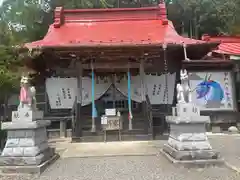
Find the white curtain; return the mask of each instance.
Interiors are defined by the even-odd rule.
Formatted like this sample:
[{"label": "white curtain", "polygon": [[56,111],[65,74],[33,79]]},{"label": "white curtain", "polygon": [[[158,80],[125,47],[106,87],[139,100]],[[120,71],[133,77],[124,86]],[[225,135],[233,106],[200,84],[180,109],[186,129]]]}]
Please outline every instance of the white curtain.
[{"label": "white curtain", "polygon": [[[142,101],[141,82],[140,76],[132,76],[131,79],[131,99],[136,102],[140,102]],[[115,82],[115,86],[119,92],[120,91],[124,96],[128,97],[128,81],[126,77],[124,78],[122,78],[119,82]]]},{"label": "white curtain", "polygon": [[49,103],[52,109],[69,109],[73,107],[73,104],[75,99],[77,88],[77,79],[75,78],[47,78],[46,81],[46,89],[49,101]]},{"label": "white curtain", "polygon": [[[176,73],[170,74],[171,73],[167,74],[167,88],[166,85],[166,79],[165,74],[161,75],[145,75],[144,79],[146,86],[146,90],[150,100],[151,104],[171,104],[173,103],[174,91],[175,87]],[[138,102],[142,102],[142,97],[141,92],[142,94],[141,87],[141,81],[140,76],[132,76],[131,79],[131,97],[133,101]],[[116,82],[115,85],[118,90],[125,96],[127,97],[128,96],[127,85],[127,78],[123,78],[120,82]]]},{"label": "white curtain", "polygon": [[[77,92],[77,78],[48,78],[46,81],[46,90],[48,95],[50,107],[53,109],[72,109],[73,105]],[[147,87],[146,91],[149,97],[151,104],[172,104],[173,102],[174,93],[175,85],[176,73],[172,74],[167,74],[167,91],[165,92],[166,87],[165,76],[164,74],[159,76],[151,75],[145,75],[145,83]],[[142,98],[141,83],[140,76],[131,76],[131,97],[133,101],[137,102],[141,102]],[[82,77],[82,106],[85,106],[91,103],[91,77]],[[109,88],[111,84],[111,80],[106,78],[102,79],[98,77],[95,81],[95,100],[99,99]],[[126,77],[115,83],[116,88],[126,97],[128,96],[127,85],[127,79]],[[166,92],[169,94],[166,96]]]},{"label": "white curtain", "polygon": [[[87,77],[83,77],[82,82],[82,106],[84,106],[90,104],[91,104],[92,93],[91,92],[91,87],[92,81],[91,83],[91,78]],[[95,80],[95,94],[94,96],[95,100],[99,99],[101,96],[105,94],[105,93],[109,88],[111,84],[111,81],[108,79],[103,79],[97,78],[97,80]]]},{"label": "white curtain", "polygon": [[147,85],[147,93],[149,97],[151,104],[171,104],[173,103],[174,91],[175,87],[176,73],[170,74],[171,73],[167,74],[167,87],[166,84],[166,79],[165,74],[159,75],[146,75],[145,77],[145,81]]},{"label": "white curtain", "polygon": [[[77,79],[75,78],[47,78],[46,83],[46,90],[48,95],[50,107],[53,109],[69,109],[73,107],[74,102],[77,92]],[[87,77],[83,77],[82,80],[82,106],[84,106],[90,104],[92,96],[91,95],[91,78]],[[95,100],[99,99],[103,94],[107,91],[111,84],[109,80],[107,79],[103,79],[105,80],[98,79],[95,83]]]}]

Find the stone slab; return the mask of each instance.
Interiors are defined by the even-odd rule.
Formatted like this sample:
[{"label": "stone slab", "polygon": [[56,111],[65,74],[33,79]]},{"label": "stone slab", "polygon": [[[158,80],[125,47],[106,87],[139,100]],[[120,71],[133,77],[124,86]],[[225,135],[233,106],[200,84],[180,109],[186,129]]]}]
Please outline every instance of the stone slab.
[{"label": "stone slab", "polygon": [[170,124],[170,135],[171,137],[180,141],[203,141],[207,140],[206,132],[204,124]]},{"label": "stone slab", "polygon": [[39,121],[25,122],[20,122],[22,121],[16,122],[18,121],[14,122],[6,122],[2,123],[2,127],[1,128],[5,130],[20,130],[31,129],[35,129],[43,127],[45,127],[51,124],[51,122],[50,121],[42,120],[37,120]]},{"label": "stone slab", "polygon": [[7,137],[12,139],[13,138],[17,139],[22,138],[38,138],[42,136],[47,138],[47,132],[45,127],[40,127],[42,128],[32,129],[23,129],[25,130],[17,129],[11,129],[7,131]]},{"label": "stone slab", "polygon": [[181,142],[188,141],[192,142],[193,141],[207,141],[208,139],[205,133],[182,133],[178,135],[178,134],[171,133],[169,136]]},{"label": "stone slab", "polygon": [[58,154],[54,154],[52,157],[39,165],[27,166],[0,166],[0,173],[5,174],[35,174],[40,175],[45,169],[56,161],[60,156]]},{"label": "stone slab", "polygon": [[36,146],[43,143],[47,141],[47,139],[46,135],[43,134],[38,137],[30,137],[24,138],[26,137],[16,138],[11,138],[9,137],[6,142],[5,147],[9,148],[14,147],[31,147]]},{"label": "stone slab", "polygon": [[54,154],[54,149],[52,148],[48,148],[44,150],[44,151],[37,155],[33,157],[23,156],[1,156],[0,159],[0,166],[23,166],[34,165],[38,165],[47,160],[51,158]]},{"label": "stone slab", "polygon": [[184,142],[178,141],[178,140],[171,137],[169,137],[168,142],[169,145],[175,149],[180,151],[185,150],[211,150],[212,148],[209,142],[210,141],[182,141]]},{"label": "stone slab", "polygon": [[219,157],[219,153],[212,150],[202,150],[184,151],[179,151],[173,148],[167,144],[165,144],[163,148],[163,150],[174,158],[174,159],[179,160],[196,160],[213,159],[218,159]]},{"label": "stone slab", "polygon": [[162,149],[160,149],[160,153],[165,157],[172,163],[176,165],[180,165],[187,168],[195,168],[193,167],[200,168],[198,167],[203,168],[207,166],[220,166],[220,167],[225,165],[224,160],[222,159],[209,159],[193,160],[179,160],[175,159],[169,154]]},{"label": "stone slab", "polygon": [[13,111],[12,114],[12,122],[25,121],[31,122],[32,121],[43,119],[43,111],[34,111],[27,109],[21,109],[17,111]]},{"label": "stone slab", "polygon": [[175,113],[172,115],[181,116],[200,116],[200,111],[199,106],[198,108],[195,104],[189,103],[178,103],[175,108],[176,108]]},{"label": "stone slab", "polygon": [[170,132],[179,134],[180,133],[205,133],[206,131],[204,124],[170,124]]},{"label": "stone slab", "polygon": [[12,156],[17,157],[21,156],[28,157],[34,157],[41,153],[42,152],[46,149],[48,148],[48,146],[47,142],[45,142],[36,146],[24,147],[5,147],[2,152],[1,156],[8,156],[8,157]]},{"label": "stone slab", "polygon": [[181,124],[179,123],[195,124],[199,123],[201,124],[210,123],[210,117],[208,116],[183,116],[185,117],[177,116],[166,116],[166,121],[171,124]]}]

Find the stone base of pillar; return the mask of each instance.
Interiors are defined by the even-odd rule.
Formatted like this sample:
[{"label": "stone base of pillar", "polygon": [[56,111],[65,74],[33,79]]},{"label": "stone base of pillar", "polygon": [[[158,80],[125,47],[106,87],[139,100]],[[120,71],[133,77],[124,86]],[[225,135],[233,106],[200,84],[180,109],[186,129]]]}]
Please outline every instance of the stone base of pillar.
[{"label": "stone base of pillar", "polygon": [[170,133],[167,144],[165,144],[161,152],[167,156],[171,161],[175,163],[190,164],[222,164],[223,160],[220,157],[219,153],[214,151],[211,146],[207,138],[205,124],[210,122],[210,118],[207,116],[200,116],[200,112],[198,108],[192,104],[188,103],[182,104],[177,104],[177,108],[173,108],[173,116],[167,116],[166,119],[170,126]]},{"label": "stone base of pillar", "polygon": [[55,153],[54,149],[49,147],[47,135],[46,128],[50,123],[49,121],[37,120],[39,121],[21,121],[7,122],[2,124],[2,129],[7,130],[7,139],[6,144],[1,154],[0,159],[0,170],[4,173],[40,173],[50,162],[54,160],[58,157]]}]

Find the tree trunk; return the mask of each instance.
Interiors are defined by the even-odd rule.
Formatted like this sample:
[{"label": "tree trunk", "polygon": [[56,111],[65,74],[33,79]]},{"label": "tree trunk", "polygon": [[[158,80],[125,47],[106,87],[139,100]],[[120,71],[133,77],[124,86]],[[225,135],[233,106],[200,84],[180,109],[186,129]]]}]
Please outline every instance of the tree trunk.
[{"label": "tree trunk", "polygon": [[194,28],[195,38],[198,39],[199,37],[197,36],[199,36],[198,32],[198,28],[197,17],[195,17],[194,20]]},{"label": "tree trunk", "polygon": [[193,31],[192,33],[193,26],[192,28],[193,24],[192,26],[192,20],[190,20],[189,23],[189,37],[192,38],[193,36]]}]

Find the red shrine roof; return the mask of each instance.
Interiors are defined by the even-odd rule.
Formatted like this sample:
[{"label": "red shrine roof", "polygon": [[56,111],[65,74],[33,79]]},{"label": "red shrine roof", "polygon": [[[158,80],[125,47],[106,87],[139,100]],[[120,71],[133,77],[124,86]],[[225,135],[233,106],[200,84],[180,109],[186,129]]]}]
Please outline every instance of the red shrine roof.
[{"label": "red shrine roof", "polygon": [[221,44],[216,48],[218,49],[214,50],[212,51],[218,53],[222,54],[235,55],[240,55],[240,36],[215,36],[203,35],[202,40],[210,42],[221,42]]},{"label": "red shrine roof", "polygon": [[66,10],[61,7],[56,8],[55,13],[55,19],[53,24],[49,28],[48,32],[42,40],[37,41],[25,44],[25,47],[32,48],[42,47],[45,48],[77,47],[100,46],[100,47],[107,46],[122,46],[145,45],[177,44],[178,45],[185,44],[189,45],[194,44],[203,44],[207,42],[183,37],[178,34],[175,30],[172,22],[167,19],[165,3],[161,3],[158,7],[138,8],[131,8],[123,9],[119,8],[109,9],[82,9]]}]

